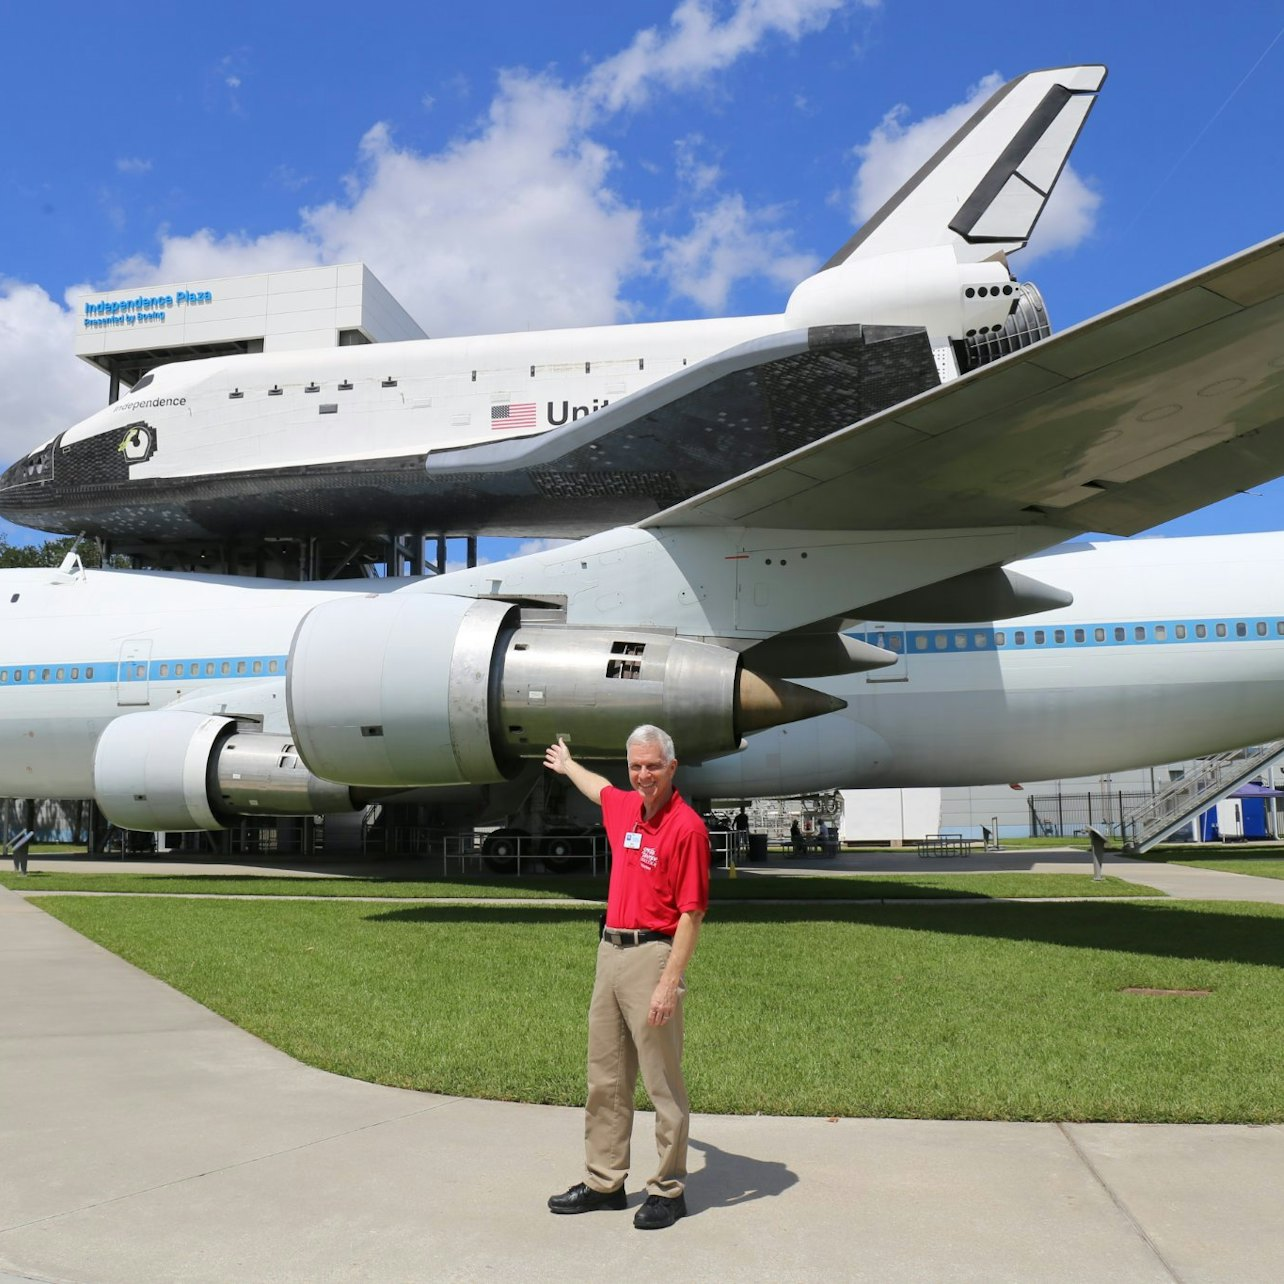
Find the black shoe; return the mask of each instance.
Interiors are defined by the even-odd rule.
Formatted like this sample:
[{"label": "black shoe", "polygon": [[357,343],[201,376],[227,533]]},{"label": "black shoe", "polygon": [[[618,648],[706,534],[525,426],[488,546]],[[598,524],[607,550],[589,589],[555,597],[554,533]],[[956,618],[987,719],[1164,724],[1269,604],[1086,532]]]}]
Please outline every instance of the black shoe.
[{"label": "black shoe", "polygon": [[684,1195],[680,1194],[671,1198],[655,1195],[649,1195],[646,1200],[638,1209],[634,1218],[635,1228],[647,1230],[666,1228],[673,1225],[679,1218],[686,1216],[687,1212]]},{"label": "black shoe", "polygon": [[599,1192],[582,1183],[578,1183],[562,1194],[554,1195],[548,1199],[548,1208],[555,1214],[578,1214],[602,1209],[623,1210],[627,1205],[627,1197],[623,1185],[613,1192]]}]

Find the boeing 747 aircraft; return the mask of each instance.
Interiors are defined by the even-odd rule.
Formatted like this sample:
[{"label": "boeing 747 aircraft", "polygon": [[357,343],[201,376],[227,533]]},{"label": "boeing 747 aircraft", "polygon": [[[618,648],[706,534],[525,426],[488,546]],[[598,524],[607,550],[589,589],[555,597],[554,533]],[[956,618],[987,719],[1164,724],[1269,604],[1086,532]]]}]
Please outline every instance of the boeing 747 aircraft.
[{"label": "boeing 747 aircraft", "polygon": [[419,531],[444,534],[576,537],[646,517],[1047,335],[1047,316],[1037,290],[1014,279],[1006,258],[1025,246],[1105,79],[1105,67],[1080,66],[1031,73],[1006,84],[820,271],[800,283],[777,315],[559,330],[224,357],[160,366],[142,377],[125,397],[31,451],[0,478],[0,515],[28,527],[101,536],[118,544],[319,536],[333,538]]}]

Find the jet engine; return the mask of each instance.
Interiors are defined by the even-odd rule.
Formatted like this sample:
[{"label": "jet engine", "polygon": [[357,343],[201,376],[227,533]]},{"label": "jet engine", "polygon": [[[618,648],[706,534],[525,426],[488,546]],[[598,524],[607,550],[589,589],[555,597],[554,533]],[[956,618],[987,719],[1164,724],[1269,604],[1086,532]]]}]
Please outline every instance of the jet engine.
[{"label": "jet engine", "polygon": [[235,817],[330,814],[354,811],[371,795],[418,786],[487,785],[510,779],[562,734],[581,757],[620,757],[628,732],[641,722],[659,723],[672,733],[684,756],[699,758],[733,751],[747,732],[839,709],[845,702],[805,687],[753,673],[728,649],[658,633],[525,624],[512,603],[423,593],[401,593],[342,598],[313,608],[296,631],[287,668],[286,697],[292,736],[248,729],[232,715],[173,709],[126,714],[109,723],[97,743],[93,766],[95,796],[105,815],[122,829],[219,830]]},{"label": "jet engine", "polygon": [[234,718],[183,710],[163,710],[123,715],[109,724],[98,740],[93,763],[94,795],[105,816],[120,828],[143,830],[220,830],[234,817],[252,815],[308,815],[350,812],[358,807],[347,786],[318,778],[301,762],[289,736],[239,730]]},{"label": "jet engine", "polygon": [[491,783],[512,777],[523,759],[540,758],[549,743],[563,735],[579,757],[619,757],[627,734],[640,723],[658,723],[671,733],[683,757],[695,758],[734,751],[747,732],[832,711],[844,703],[814,690],[747,671],[734,650],[654,632],[523,623],[520,609],[508,602],[434,594],[404,592],[339,599],[316,607],[301,622],[292,644],[287,676],[287,711],[300,757],[317,776],[358,786],[382,788]]}]

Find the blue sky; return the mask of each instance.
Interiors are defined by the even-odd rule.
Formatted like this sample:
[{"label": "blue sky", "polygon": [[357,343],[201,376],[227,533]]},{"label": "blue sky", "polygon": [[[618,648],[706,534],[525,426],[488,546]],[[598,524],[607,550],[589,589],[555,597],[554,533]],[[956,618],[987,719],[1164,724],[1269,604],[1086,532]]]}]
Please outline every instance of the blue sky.
[{"label": "blue sky", "polygon": [[[10,7],[5,19],[9,102],[18,104],[0,161],[0,450],[6,462],[102,404],[106,381],[72,356],[71,292],[363,258],[432,335],[780,310],[792,286],[845,241],[892,177],[991,84],[1046,65],[1103,61],[1111,72],[1056,200],[1014,270],[1038,284],[1060,329],[1281,231],[1284,190],[1279,124],[1284,115],[1284,0],[1236,5],[1079,0],[1001,9],[907,0],[796,0],[531,6],[491,0],[457,6],[230,3],[209,7],[136,2],[108,20],[100,3]],[[1204,533],[1284,527],[1284,481],[1167,525],[1165,533]]]}]

